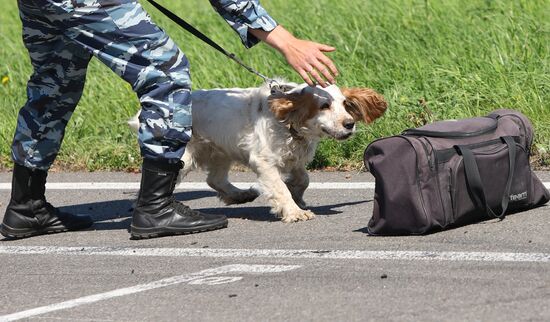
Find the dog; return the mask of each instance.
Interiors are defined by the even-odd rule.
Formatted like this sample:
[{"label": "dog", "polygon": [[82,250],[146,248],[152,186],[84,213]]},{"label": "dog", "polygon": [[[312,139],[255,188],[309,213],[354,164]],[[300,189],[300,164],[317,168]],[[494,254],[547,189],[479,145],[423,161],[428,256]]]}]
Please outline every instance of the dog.
[{"label": "dog", "polygon": [[[177,182],[193,169],[199,168],[207,172],[207,184],[217,192],[220,199],[226,204],[240,204],[253,201],[261,194],[270,202],[272,212],[284,222],[304,221],[314,218],[315,214],[306,208],[303,196],[309,182],[306,166],[312,161],[320,139],[324,137],[331,137],[338,140],[344,140],[352,136],[356,129],[356,122],[362,121],[368,124],[383,115],[388,105],[383,96],[371,89],[365,88],[342,88],[332,85],[325,88],[280,81],[279,91],[273,91],[266,85],[256,88],[242,88],[197,90],[192,92],[192,107],[193,134],[182,158],[184,165]],[[259,188],[239,189],[229,182],[228,173],[233,163],[239,163],[251,169],[257,175]],[[138,114],[129,123],[135,129],[139,128]]]}]

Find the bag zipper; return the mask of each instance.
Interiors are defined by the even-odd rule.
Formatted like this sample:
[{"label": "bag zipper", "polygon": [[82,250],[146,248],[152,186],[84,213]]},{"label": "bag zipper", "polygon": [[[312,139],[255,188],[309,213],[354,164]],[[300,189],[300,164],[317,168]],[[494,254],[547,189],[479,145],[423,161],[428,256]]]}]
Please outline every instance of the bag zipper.
[{"label": "bag zipper", "polygon": [[407,141],[411,146],[415,152],[415,169],[416,167],[415,176],[415,182],[417,186],[424,216],[428,228],[423,231],[422,233],[426,232],[429,228],[430,225],[429,222],[425,205],[419,178],[420,178],[417,151],[410,139],[403,135],[397,135],[397,137],[400,137]]},{"label": "bag zipper", "polygon": [[426,143],[423,141],[426,141],[432,147],[432,151],[434,150],[433,147],[429,141],[424,138],[424,140],[421,140],[421,138],[416,138],[422,145],[424,150],[427,157],[429,167],[431,171],[434,171],[435,169],[435,163],[430,152],[429,153]]},{"label": "bag zipper", "polygon": [[[504,116],[513,117],[519,120],[521,124],[523,127],[523,131],[526,135],[527,137],[527,130],[526,132],[527,127],[525,123],[522,118],[517,115],[513,114],[504,114],[502,115],[497,115],[499,116],[497,119],[497,120],[502,117]],[[531,133],[531,137],[529,139],[527,143],[526,151],[528,154],[529,157],[531,154],[531,149],[533,138],[534,140],[533,133]]]},{"label": "bag zipper", "polygon": [[[453,147],[439,150],[435,150],[435,158],[438,159],[438,162],[446,162],[451,157],[446,155],[450,154],[451,156],[458,154],[457,149]],[[502,139],[498,138],[500,139],[495,139],[488,141],[463,145],[473,151],[477,149],[492,145],[497,145],[495,144],[503,143]],[[522,145],[515,141],[516,146],[520,148],[525,152],[529,152]],[[443,157],[437,158],[438,154],[439,156],[443,155]],[[517,139],[517,136],[512,137]],[[485,153],[484,151],[480,153]]]},{"label": "bag zipper", "polygon": [[[449,223],[454,223],[456,210],[455,207],[456,199],[455,201],[454,191],[453,186],[454,188],[455,182],[454,175],[452,167],[449,167],[449,185],[448,190],[451,202],[451,210],[452,222]],[[460,163],[461,162],[457,163],[460,164]]]}]

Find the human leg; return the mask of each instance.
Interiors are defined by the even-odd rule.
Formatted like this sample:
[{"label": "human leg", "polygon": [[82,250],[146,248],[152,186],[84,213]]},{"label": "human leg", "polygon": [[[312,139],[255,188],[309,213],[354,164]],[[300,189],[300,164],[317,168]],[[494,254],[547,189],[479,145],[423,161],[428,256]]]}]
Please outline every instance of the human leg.
[{"label": "human leg", "polygon": [[34,235],[86,228],[93,224],[89,216],[77,216],[61,212],[46,201],[45,190],[47,171],[57,156],[64,134],[66,125],[80,98],[84,84],[87,65],[91,55],[75,44],[67,41],[58,29],[43,18],[39,7],[30,2],[21,2],[19,4],[23,30],[23,41],[29,52],[34,71],[27,84],[27,101],[19,112],[17,125],[12,146],[12,157],[15,163],[13,171],[11,197],[4,216],[0,232],[4,236],[14,238],[28,237]]},{"label": "human leg", "polygon": [[131,228],[132,237],[145,238],[184,233],[196,232],[220,228],[227,226],[226,216],[202,214],[174,201],[173,194],[176,179],[181,167],[181,158],[191,134],[191,101],[190,94],[191,84],[188,61],[173,41],[159,28],[154,24],[138,2],[125,0],[97,1],[97,6],[91,7],[77,0],[75,6],[66,9],[74,16],[84,18],[69,20],[66,35],[84,48],[88,50],[130,84],[140,99],[141,104],[140,125],[138,138],[144,159],[140,191],[133,217]]}]

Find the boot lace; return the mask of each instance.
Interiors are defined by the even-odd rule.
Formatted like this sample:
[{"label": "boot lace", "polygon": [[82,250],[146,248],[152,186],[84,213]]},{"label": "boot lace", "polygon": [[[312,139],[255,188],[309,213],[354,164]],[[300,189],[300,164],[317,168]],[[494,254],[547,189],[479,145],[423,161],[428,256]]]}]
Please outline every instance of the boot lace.
[{"label": "boot lace", "polygon": [[170,196],[170,203],[173,208],[179,213],[186,216],[195,217],[202,217],[202,214],[198,211],[192,209],[188,206],[176,200],[174,196]]}]

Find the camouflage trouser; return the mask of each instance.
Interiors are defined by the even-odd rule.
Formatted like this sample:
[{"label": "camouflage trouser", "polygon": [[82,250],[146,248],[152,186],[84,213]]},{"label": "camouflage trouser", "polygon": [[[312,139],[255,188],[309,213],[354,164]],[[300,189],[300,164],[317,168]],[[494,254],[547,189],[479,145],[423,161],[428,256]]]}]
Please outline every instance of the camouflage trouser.
[{"label": "camouflage trouser", "polygon": [[12,158],[16,163],[32,168],[47,170],[53,162],[59,150],[67,124],[81,96],[85,80],[87,66],[92,55],[99,59],[130,84],[141,102],[140,128],[138,136],[142,155],[147,158],[167,160],[173,162],[180,159],[191,134],[191,110],[190,91],[191,83],[187,59],[170,38],[154,23],[136,0],[17,0],[23,27],[23,40],[29,52],[34,71],[27,85],[28,100],[19,113],[12,149]]}]

